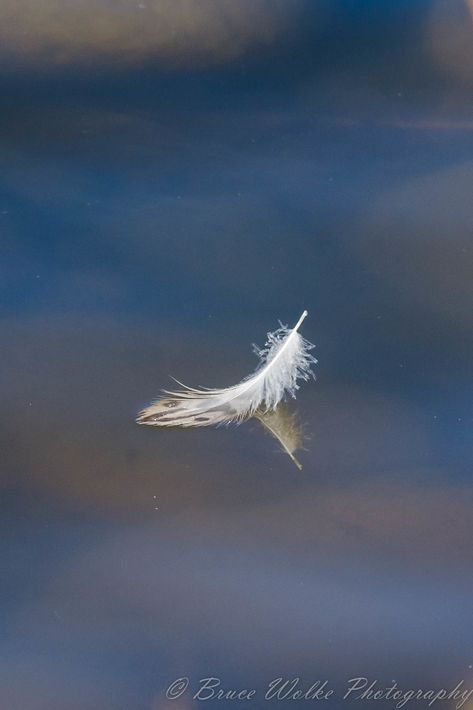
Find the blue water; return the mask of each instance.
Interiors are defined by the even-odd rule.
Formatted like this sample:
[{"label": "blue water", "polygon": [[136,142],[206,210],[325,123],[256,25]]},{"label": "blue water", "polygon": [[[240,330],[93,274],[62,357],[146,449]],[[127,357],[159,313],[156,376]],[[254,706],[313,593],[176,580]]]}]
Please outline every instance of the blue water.
[{"label": "blue water", "polygon": [[[245,704],[261,708],[265,688],[274,677],[299,678],[305,688],[324,678],[337,690],[324,707],[366,706],[367,702],[341,699],[348,679],[361,676],[403,688],[473,687],[472,567],[472,198],[471,52],[459,41],[471,20],[462,5],[447,23],[437,2],[336,3],[299,3],[286,36],[214,62],[170,66],[158,56],[143,56],[135,66],[102,64],[100,53],[90,64],[49,65],[47,51],[35,62],[12,61],[2,75],[0,224],[2,236],[0,321],[2,350],[2,490],[0,518],[3,584],[0,705],[9,710],[181,710],[200,705],[190,697],[200,678],[216,675],[226,688],[256,688],[259,699]],[[293,325],[305,307],[309,311],[302,334],[316,344],[317,380],[304,385],[292,406],[306,430],[300,472],[255,421],[227,428],[169,432],[135,425],[134,416],[176,377],[191,385],[228,386],[252,371],[257,364],[250,348],[281,322]],[[166,700],[165,688],[186,675],[190,689],[178,700]],[[200,702],[203,707],[234,707],[238,701]],[[276,707],[292,707],[296,701],[272,699]]]}]

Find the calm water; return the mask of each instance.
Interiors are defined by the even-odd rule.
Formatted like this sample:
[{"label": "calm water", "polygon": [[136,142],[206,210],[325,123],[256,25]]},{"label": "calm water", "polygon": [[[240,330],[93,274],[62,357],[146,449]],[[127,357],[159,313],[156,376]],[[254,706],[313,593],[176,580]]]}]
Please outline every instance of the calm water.
[{"label": "calm water", "polygon": [[[1,192],[2,494],[1,498],[2,614],[0,706],[6,710],[152,710],[242,706],[235,701],[197,703],[190,698],[202,677],[219,676],[225,689],[256,688],[259,699],[244,705],[264,708],[263,693],[271,679],[300,677],[303,689],[324,678],[336,691],[323,708],[365,707],[371,703],[341,700],[349,679],[362,675],[388,688],[395,679],[401,689],[473,687],[472,516],[472,199],[473,157],[471,15],[463,3],[410,2],[254,3],[219,16],[218,4],[161,5],[178,36],[198,38],[175,50],[141,26],[132,63],[119,50],[132,36],[111,32],[106,54],[101,36],[85,41],[92,15],[101,11],[112,30],[119,16],[107,3],[83,4],[81,20],[63,17],[66,52],[49,51],[59,27],[49,15],[49,0],[39,0],[21,41],[8,0],[1,35],[12,40],[2,49]],[[307,434],[299,472],[257,424],[191,431],[162,431],[133,424],[136,413],[176,377],[192,385],[228,386],[252,371],[256,363],[250,348],[282,321],[293,325],[304,308],[310,310],[302,334],[317,345],[317,381],[304,386],[294,405]],[[190,690],[177,700],[167,702],[164,689],[183,675],[190,678]],[[273,699],[274,707],[294,707],[294,701]],[[394,708],[394,702],[371,701],[375,707]],[[437,702],[434,707],[454,709],[454,702]]]}]

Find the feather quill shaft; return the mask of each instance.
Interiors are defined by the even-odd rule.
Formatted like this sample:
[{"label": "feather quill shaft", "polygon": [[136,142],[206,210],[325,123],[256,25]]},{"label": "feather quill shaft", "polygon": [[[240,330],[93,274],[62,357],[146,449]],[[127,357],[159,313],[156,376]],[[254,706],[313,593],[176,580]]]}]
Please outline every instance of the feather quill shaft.
[{"label": "feather quill shaft", "polygon": [[294,397],[299,388],[298,379],[307,380],[313,375],[311,366],[317,362],[309,352],[314,346],[300,335],[298,331],[307,314],[305,310],[292,330],[282,325],[276,331],[267,334],[266,345],[261,349],[253,347],[260,360],[260,364],[256,371],[236,385],[220,389],[213,389],[188,387],[177,381],[181,388],[177,391],[164,391],[165,395],[154,402],[138,415],[137,422],[145,425],[175,427],[193,427],[241,421],[254,415],[257,410],[266,411],[274,410],[287,393]]}]

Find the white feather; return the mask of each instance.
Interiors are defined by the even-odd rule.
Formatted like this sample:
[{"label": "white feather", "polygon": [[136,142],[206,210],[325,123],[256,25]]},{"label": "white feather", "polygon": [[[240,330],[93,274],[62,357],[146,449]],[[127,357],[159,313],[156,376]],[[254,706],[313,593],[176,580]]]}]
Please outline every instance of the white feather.
[{"label": "white feather", "polygon": [[189,388],[179,382],[183,389],[175,392],[163,391],[167,396],[157,400],[139,414],[137,422],[141,424],[160,426],[204,426],[242,420],[252,416],[257,410],[268,411],[275,409],[286,393],[294,397],[299,388],[298,380],[308,380],[313,374],[310,366],[318,361],[309,352],[314,346],[297,332],[307,314],[305,310],[293,330],[283,325],[273,333],[268,333],[266,345],[261,350],[254,346],[255,351],[260,359],[260,365],[254,373],[238,384],[224,389]]}]

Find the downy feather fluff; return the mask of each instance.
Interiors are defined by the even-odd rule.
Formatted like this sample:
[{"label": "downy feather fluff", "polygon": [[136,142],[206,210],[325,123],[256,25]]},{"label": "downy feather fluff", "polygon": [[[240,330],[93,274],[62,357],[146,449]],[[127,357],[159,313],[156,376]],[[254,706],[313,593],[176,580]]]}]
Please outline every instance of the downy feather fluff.
[{"label": "downy feather fluff", "polygon": [[314,346],[297,332],[307,314],[305,310],[294,328],[290,329],[282,324],[276,331],[267,334],[267,342],[261,350],[254,345],[254,350],[260,359],[260,364],[256,371],[238,384],[224,389],[189,388],[176,380],[183,389],[173,392],[163,391],[164,395],[153,403],[139,414],[136,421],[141,424],[170,427],[188,427],[205,426],[222,423],[238,422],[253,416],[257,410],[270,411],[275,409],[286,393],[294,397],[299,388],[298,380],[308,380],[312,374],[311,366],[317,361],[309,352]]}]

